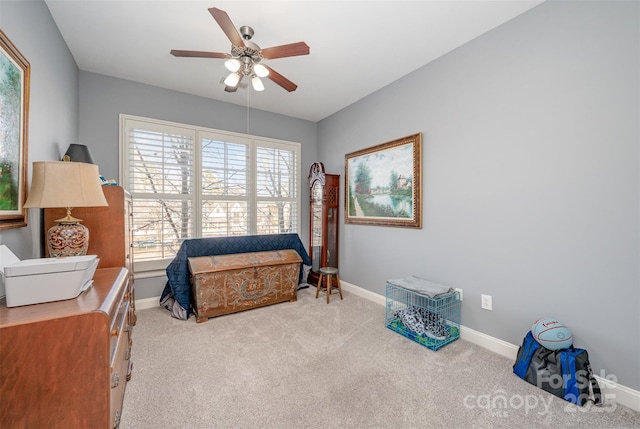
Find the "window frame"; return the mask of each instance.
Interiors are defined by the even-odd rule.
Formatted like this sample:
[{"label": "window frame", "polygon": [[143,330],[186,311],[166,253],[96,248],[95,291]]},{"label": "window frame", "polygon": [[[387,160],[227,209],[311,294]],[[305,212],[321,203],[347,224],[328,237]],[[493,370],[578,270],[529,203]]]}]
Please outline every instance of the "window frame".
[{"label": "window frame", "polygon": [[[202,143],[203,139],[215,138],[225,142],[246,144],[248,148],[247,173],[247,201],[249,209],[249,225],[247,235],[257,234],[257,205],[270,198],[258,196],[257,185],[257,154],[258,148],[266,148],[291,151],[294,155],[295,165],[295,196],[278,200],[293,202],[296,204],[295,214],[296,218],[295,232],[301,233],[302,200],[301,143],[258,136],[162,120],[120,113],[119,122],[119,183],[132,194],[134,204],[138,193],[130,192],[130,181],[128,175],[130,168],[128,131],[131,123],[138,123],[149,126],[148,130],[161,130],[173,133],[181,132],[193,136],[192,194],[186,197],[178,197],[172,194],[170,199],[188,199],[193,205],[193,219],[189,238],[201,238],[203,232],[202,205],[205,200],[220,199],[225,200],[227,196],[204,196],[202,190]],[[133,270],[137,273],[148,273],[154,271],[164,270],[175,256],[162,259],[145,260],[135,262]],[[149,194],[142,194],[141,198],[149,197]]]}]

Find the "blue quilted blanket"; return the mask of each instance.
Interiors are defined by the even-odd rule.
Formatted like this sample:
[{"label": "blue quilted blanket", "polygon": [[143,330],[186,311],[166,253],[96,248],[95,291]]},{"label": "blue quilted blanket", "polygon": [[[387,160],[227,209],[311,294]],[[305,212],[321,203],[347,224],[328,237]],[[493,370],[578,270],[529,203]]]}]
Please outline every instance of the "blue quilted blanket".
[{"label": "blue quilted blanket", "polygon": [[[311,260],[298,235],[292,232],[291,234],[279,234],[206,238],[185,240],[171,263],[167,266],[166,271],[168,279],[160,300],[160,304],[172,313],[172,316],[179,319],[186,320],[192,311],[190,289],[190,274],[188,264],[188,257],[211,256],[227,254],[290,249],[297,251],[305,265],[311,266]],[[300,279],[302,279],[303,269],[301,264]]]}]

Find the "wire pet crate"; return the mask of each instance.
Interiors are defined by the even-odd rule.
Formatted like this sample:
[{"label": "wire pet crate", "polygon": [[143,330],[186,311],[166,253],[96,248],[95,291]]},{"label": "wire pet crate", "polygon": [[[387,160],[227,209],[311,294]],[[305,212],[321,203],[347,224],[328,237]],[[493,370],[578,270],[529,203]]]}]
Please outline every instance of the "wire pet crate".
[{"label": "wire pet crate", "polygon": [[390,329],[434,351],[458,339],[460,335],[460,295],[458,291],[434,298],[424,295],[391,283],[386,282],[386,310],[385,325]]}]

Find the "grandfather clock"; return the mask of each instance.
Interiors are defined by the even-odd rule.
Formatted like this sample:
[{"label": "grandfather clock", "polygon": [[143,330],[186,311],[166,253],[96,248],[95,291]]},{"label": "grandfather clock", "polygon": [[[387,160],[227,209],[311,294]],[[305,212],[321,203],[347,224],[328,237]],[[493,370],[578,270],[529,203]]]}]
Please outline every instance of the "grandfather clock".
[{"label": "grandfather clock", "polygon": [[[325,173],[324,166],[320,161],[312,164],[308,175],[310,190],[310,255],[312,266],[307,282],[317,286],[319,275],[318,270],[322,267],[333,267],[338,268],[338,219],[339,197],[339,175]],[[330,277],[335,281],[335,276]]]}]

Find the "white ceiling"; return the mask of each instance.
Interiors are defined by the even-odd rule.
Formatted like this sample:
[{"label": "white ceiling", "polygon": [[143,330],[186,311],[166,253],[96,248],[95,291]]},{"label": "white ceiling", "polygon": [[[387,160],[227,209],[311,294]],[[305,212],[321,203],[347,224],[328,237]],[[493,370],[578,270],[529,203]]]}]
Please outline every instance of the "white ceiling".
[{"label": "white ceiling", "polygon": [[[521,0],[323,1],[268,1],[122,0],[45,0],[58,27],[80,69],[228,102],[312,121],[319,121],[469,41],[541,3],[541,0]],[[221,80],[228,74],[221,59],[177,58],[168,53],[172,49],[229,52],[232,45],[208,11],[211,6],[225,10],[237,28],[245,24],[256,30],[252,41],[263,48],[302,41],[310,45],[310,55],[276,59],[264,62],[299,86],[291,94],[269,80],[264,78],[265,91],[259,92],[244,88],[234,93],[226,93]]]}]

